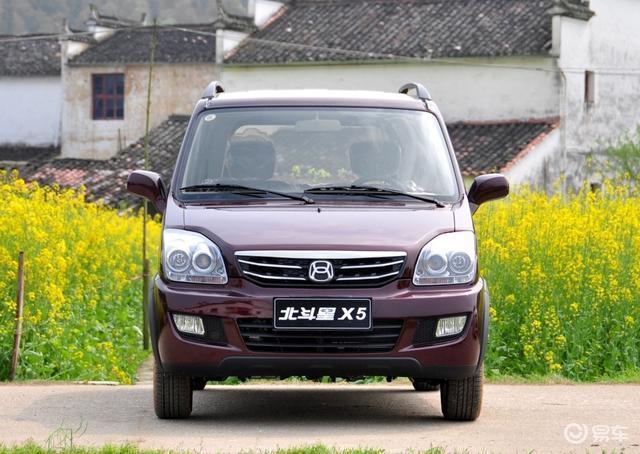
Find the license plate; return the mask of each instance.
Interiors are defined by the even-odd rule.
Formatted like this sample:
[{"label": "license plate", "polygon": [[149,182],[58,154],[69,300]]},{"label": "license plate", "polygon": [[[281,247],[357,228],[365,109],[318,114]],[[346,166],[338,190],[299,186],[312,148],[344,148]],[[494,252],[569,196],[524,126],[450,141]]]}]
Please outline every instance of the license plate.
[{"label": "license plate", "polygon": [[337,330],[349,330],[353,329],[366,330],[371,329],[371,299],[308,299],[276,298],[274,302],[274,328],[279,329],[314,329]]}]

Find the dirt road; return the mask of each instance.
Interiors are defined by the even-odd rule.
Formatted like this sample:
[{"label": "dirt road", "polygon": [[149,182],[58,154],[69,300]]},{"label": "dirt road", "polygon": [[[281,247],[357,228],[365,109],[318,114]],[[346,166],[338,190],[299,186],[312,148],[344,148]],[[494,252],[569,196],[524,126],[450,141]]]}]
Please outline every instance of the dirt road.
[{"label": "dirt road", "polygon": [[150,385],[110,386],[51,384],[0,385],[0,443],[10,444],[31,438],[42,445],[58,429],[54,443],[64,443],[64,433],[81,428],[74,436],[74,443],[85,445],[132,442],[144,447],[190,449],[200,452],[236,452],[243,449],[267,449],[317,443],[340,447],[376,447],[395,452],[439,446],[487,452],[586,452],[600,452],[600,448],[625,448],[625,453],[640,453],[640,385],[486,385],[483,413],[475,423],[453,423],[442,420],[439,405],[439,393],[415,393],[409,385],[266,385],[210,386],[194,395],[194,411],[191,419],[184,421],[160,421],[153,415]]}]

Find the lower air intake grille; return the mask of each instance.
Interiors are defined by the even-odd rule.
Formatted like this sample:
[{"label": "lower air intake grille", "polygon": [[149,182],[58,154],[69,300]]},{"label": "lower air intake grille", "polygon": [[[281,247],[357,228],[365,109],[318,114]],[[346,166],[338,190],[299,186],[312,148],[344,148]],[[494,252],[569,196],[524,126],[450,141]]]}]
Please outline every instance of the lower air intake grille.
[{"label": "lower air intake grille", "polygon": [[247,348],[252,351],[259,352],[294,353],[373,353],[388,352],[393,349],[400,335],[403,326],[402,321],[394,320],[374,320],[372,331],[324,330],[312,330],[296,331],[274,330],[271,319],[238,319],[238,326]]}]

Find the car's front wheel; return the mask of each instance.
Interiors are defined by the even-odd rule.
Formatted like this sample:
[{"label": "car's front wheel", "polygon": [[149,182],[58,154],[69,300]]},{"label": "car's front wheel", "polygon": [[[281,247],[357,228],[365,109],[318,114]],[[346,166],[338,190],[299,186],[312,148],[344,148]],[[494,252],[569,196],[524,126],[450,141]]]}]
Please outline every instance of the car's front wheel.
[{"label": "car's front wheel", "polygon": [[451,379],[443,381],[440,389],[441,395],[441,406],[444,417],[449,420],[470,421],[477,419],[481,411],[483,390],[483,366],[480,366],[473,376],[459,379]]},{"label": "car's front wheel", "polygon": [[154,380],[153,384],[154,398],[154,407],[157,417],[161,419],[177,419],[189,417],[192,411],[192,398],[193,394],[192,381],[191,377],[184,376],[180,376],[163,372],[157,364],[154,370]]}]

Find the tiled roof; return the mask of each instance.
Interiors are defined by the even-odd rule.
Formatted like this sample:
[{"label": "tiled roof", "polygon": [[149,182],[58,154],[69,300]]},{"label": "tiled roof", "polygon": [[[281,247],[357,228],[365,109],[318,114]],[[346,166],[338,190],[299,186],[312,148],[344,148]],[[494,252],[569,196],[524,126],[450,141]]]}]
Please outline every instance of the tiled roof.
[{"label": "tiled roof", "polygon": [[87,187],[88,192],[92,194],[112,171],[108,161],[91,160],[67,158],[59,159],[55,157],[37,166],[30,166],[24,169],[22,176],[28,180],[36,180],[41,183],[49,185],[56,184],[66,187],[78,187],[83,185]]},{"label": "tiled roof", "polygon": [[[461,169],[465,175],[475,175],[488,172],[500,171],[519,158],[554,128],[557,120],[518,121],[491,123],[457,123],[449,125],[449,131]],[[89,193],[89,199],[103,199],[106,203],[116,206],[134,206],[140,204],[140,199],[126,192],[126,178],[132,170],[143,168],[144,162],[143,138],[139,141],[118,153],[115,157],[107,161],[72,159],[53,159],[42,164],[28,167],[22,177],[30,180],[37,180],[46,184],[57,183],[64,186],[86,186]],[[189,116],[172,116],[150,132],[149,161],[149,168],[161,174],[166,184],[170,181],[178,154],[189,120]]]},{"label": "tiled roof", "polygon": [[[161,124],[150,131],[149,140],[149,169],[159,173],[167,185],[171,180],[179,151],[186,131],[189,117],[176,115],[170,117]],[[138,204],[141,199],[126,192],[126,181],[130,172],[144,167],[144,137],[139,140],[108,161],[113,171],[104,183],[97,186],[92,192],[96,198],[103,198],[107,203],[114,204],[123,203],[128,206]]]},{"label": "tiled roof", "polygon": [[[240,64],[339,61],[383,59],[389,55],[423,58],[499,56],[548,54],[551,42],[551,17],[548,13],[553,0],[295,0],[285,7],[262,29],[254,33],[237,48],[228,55],[227,62]],[[578,0],[563,0],[570,3]]]},{"label": "tiled roof", "polygon": [[27,168],[32,167],[36,167],[47,161],[59,153],[59,148],[53,147],[36,147],[26,146],[6,145],[0,147],[0,169],[5,170],[18,170],[22,172]]},{"label": "tiled roof", "polygon": [[448,125],[448,130],[463,175],[477,175],[483,173],[497,172],[504,171],[505,167],[519,158],[524,152],[528,151],[528,147],[542,138],[557,126],[557,118],[548,120],[524,121],[514,121],[490,123],[456,123]]},{"label": "tiled roof", "polygon": [[60,45],[57,38],[51,38],[44,35],[31,35],[15,36],[5,35],[0,37],[0,76],[51,76],[60,75],[61,69],[61,62]]},{"label": "tiled roof", "polygon": [[[215,33],[218,28],[247,32],[251,32],[255,30],[253,19],[232,15],[219,8],[217,18],[214,22],[205,24],[161,25],[157,27],[157,41],[155,53],[155,61],[161,63],[215,63],[216,42]],[[113,35],[95,44],[71,60],[70,65],[86,65],[123,63],[127,64],[136,63],[148,63],[154,30],[152,25],[142,26],[142,22],[128,21],[99,14],[95,8],[92,11],[92,23],[104,24],[106,20],[111,28],[116,29]]]},{"label": "tiled roof", "polygon": [[[215,33],[212,25],[190,25],[188,26],[158,26],[157,31],[157,43],[155,53],[155,61],[161,63],[215,63],[215,36],[201,33]],[[110,37],[90,47],[70,61],[70,65],[84,65],[124,63],[147,63],[149,60],[153,34],[153,26],[139,28],[118,30]]]},{"label": "tiled roof", "polygon": [[[131,206],[139,204],[139,198],[126,192],[126,179],[132,170],[143,168],[144,164],[144,141],[142,137],[139,141],[119,152],[116,156],[109,160],[95,160],[64,158],[54,158],[42,163],[31,165],[23,169],[22,176],[28,180],[35,180],[46,185],[56,183],[62,186],[70,186],[77,187],[83,185],[87,188],[89,201],[103,199],[106,203],[116,206]],[[171,116],[150,132],[149,151],[149,168],[161,174],[167,183],[170,181],[189,118],[185,116]]]}]

